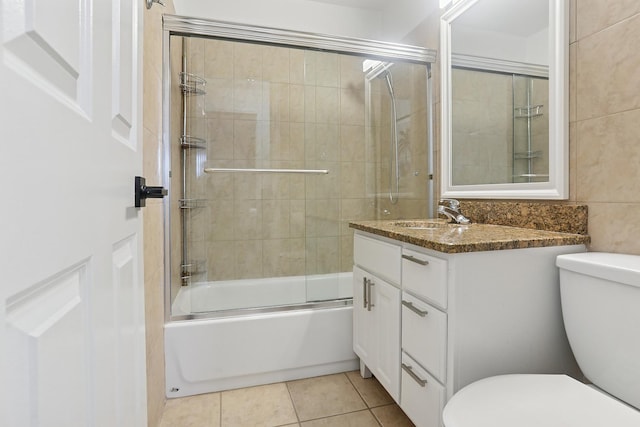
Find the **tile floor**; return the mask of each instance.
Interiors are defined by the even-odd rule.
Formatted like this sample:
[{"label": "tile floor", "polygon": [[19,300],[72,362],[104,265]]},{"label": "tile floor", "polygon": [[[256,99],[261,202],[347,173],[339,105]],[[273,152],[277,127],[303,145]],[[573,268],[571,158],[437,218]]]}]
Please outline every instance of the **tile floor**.
[{"label": "tile floor", "polygon": [[414,426],[375,378],[362,379],[357,371],[337,374],[202,395],[167,400],[160,427],[295,427],[348,427],[409,427]]}]

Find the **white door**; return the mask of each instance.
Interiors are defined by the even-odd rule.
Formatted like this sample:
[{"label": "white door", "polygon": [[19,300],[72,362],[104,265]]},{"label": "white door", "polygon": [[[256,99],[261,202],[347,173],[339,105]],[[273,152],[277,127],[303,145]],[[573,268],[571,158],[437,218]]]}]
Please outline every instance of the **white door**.
[{"label": "white door", "polygon": [[0,425],[11,427],[40,426],[146,426],[146,396],[142,266],[141,261],[141,212],[133,206],[133,184],[142,167],[140,57],[142,0],[1,0],[0,5],[0,155],[0,350],[2,401]]}]

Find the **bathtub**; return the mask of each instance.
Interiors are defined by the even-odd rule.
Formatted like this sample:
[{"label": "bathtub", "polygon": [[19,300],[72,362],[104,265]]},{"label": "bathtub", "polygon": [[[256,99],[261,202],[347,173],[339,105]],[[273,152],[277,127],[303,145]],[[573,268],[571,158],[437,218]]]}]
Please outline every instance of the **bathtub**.
[{"label": "bathtub", "polygon": [[352,298],[352,272],[341,272],[343,273],[330,274],[253,279],[207,282],[201,282],[180,288],[172,306],[172,316],[189,316],[195,314],[256,307],[283,306],[301,304],[308,302]]},{"label": "bathtub", "polygon": [[[338,282],[333,275],[306,276],[225,282],[198,283],[181,289],[173,305],[173,314],[179,318],[190,314],[216,311],[225,316],[172,321],[165,324],[166,396],[171,398],[310,377],[358,369],[359,362],[352,349],[352,305],[349,299],[352,295],[352,273],[340,273]],[[278,307],[275,311],[243,310],[257,305]],[[343,300],[310,303],[306,301],[321,301],[337,295]]]}]

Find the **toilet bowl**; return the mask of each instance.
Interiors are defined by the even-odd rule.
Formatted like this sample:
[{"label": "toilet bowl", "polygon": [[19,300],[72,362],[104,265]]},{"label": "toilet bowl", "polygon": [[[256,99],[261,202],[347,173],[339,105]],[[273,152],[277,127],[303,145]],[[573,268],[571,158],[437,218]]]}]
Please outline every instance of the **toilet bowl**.
[{"label": "toilet bowl", "polygon": [[557,261],[560,272],[561,296],[563,316],[568,339],[577,361],[590,385],[583,383],[565,375],[500,375],[479,380],[459,390],[447,403],[443,412],[443,426],[451,427],[640,427],[640,256],[600,253],[582,253],[558,256]]}]

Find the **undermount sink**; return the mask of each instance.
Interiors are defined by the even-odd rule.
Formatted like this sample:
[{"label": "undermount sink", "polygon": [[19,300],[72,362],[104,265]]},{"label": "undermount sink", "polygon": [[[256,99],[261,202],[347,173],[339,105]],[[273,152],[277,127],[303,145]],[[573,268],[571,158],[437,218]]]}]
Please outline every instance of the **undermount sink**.
[{"label": "undermount sink", "polygon": [[391,224],[394,226],[417,230],[442,228],[446,227],[455,226],[459,225],[450,223],[443,219],[429,219],[425,220],[408,220],[396,221]]}]

